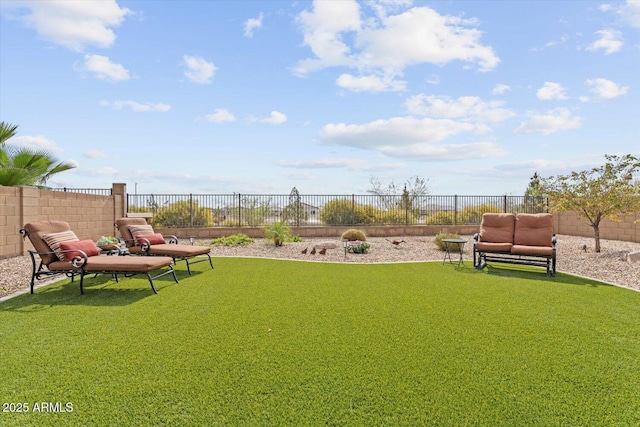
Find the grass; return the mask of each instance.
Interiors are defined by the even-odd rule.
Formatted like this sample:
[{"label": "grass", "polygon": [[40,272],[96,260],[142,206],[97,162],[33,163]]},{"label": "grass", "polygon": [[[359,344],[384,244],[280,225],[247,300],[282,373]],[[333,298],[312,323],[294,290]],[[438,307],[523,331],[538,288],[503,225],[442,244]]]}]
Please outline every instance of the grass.
[{"label": "grass", "polygon": [[[158,295],[153,295],[145,279],[124,279],[119,284],[105,276],[88,281],[82,297],[76,284],[66,280],[0,303],[0,396],[3,403],[28,403],[30,413],[0,413],[0,425],[256,425],[430,425],[625,426],[640,425],[640,293],[562,274],[547,279],[541,270],[511,266],[477,272],[468,264],[460,268],[436,263],[369,265],[310,263],[276,260],[220,258],[212,271],[202,263],[195,265],[193,277],[181,272],[179,285],[168,280],[157,280]],[[33,412],[34,403],[72,403],[73,413]]]}]

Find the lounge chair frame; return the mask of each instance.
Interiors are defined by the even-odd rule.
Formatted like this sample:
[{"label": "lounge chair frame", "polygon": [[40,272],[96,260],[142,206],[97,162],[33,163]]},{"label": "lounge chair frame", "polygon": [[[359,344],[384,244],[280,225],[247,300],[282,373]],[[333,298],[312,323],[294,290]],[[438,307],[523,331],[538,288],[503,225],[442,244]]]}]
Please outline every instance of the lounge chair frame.
[{"label": "lounge chair frame", "polygon": [[[148,240],[143,237],[134,238],[130,238],[124,234],[131,234],[127,227],[146,224],[146,220],[138,218],[122,218],[113,225],[119,230],[121,235],[121,241],[125,243],[130,250],[142,241],[142,246],[147,246],[148,250],[141,250],[140,253],[131,253],[146,256],[165,256],[172,257],[175,266],[178,261],[184,261],[187,267],[188,274],[191,275],[191,265],[208,261],[212,270],[214,267],[211,256],[209,252],[196,255],[189,255],[185,256],[181,254],[180,248],[188,245],[181,245],[177,236],[173,235],[163,234],[163,237],[167,245],[176,245],[176,252],[170,253],[165,251],[161,254],[153,253],[153,247]],[[126,232],[122,229],[124,225],[127,229]]]},{"label": "lounge chair frame", "polygon": [[[68,250],[59,252],[76,252],[81,254],[81,256],[76,256],[70,261],[69,270],[49,270],[42,260],[42,255],[56,255],[54,251],[39,252],[32,250],[28,250],[31,259],[32,267],[32,273],[30,281],[30,293],[33,294],[36,280],[39,280],[60,275],[65,275],[70,278],[73,283],[76,276],[80,276],[80,288],[81,294],[84,294],[84,277],[89,274],[94,274],[96,276],[99,274],[110,274],[118,281],[118,274],[128,278],[139,274],[145,274],[155,295],[157,291],[154,285],[153,280],[169,274],[173,276],[174,282],[179,283],[174,269],[172,265],[167,265],[168,270],[152,276],[150,271],[142,272],[121,271],[117,269],[87,271],[85,268],[89,260],[89,258],[85,252],[80,250]],[[23,228],[18,230],[24,239],[29,237],[29,233]],[[41,258],[39,262],[36,259],[36,255]],[[148,249],[143,246],[143,250]]]}]

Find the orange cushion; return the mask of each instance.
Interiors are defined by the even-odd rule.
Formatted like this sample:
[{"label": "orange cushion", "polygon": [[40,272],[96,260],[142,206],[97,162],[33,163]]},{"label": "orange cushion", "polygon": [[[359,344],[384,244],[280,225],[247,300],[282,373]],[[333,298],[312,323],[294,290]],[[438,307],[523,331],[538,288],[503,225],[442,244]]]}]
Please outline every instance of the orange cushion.
[{"label": "orange cushion", "polygon": [[148,240],[150,245],[160,244],[164,244],[166,243],[164,237],[159,233],[155,233],[153,234],[136,234],[135,236],[137,240],[137,245],[141,245],[145,243],[145,239]]},{"label": "orange cushion", "polygon": [[501,243],[513,243],[515,224],[515,215],[511,214],[489,213],[483,214],[480,230],[480,242]]},{"label": "orange cushion", "polygon": [[524,246],[541,246],[552,247],[553,229],[553,217],[551,214],[544,213],[540,214],[518,214],[516,218],[515,231],[515,237],[514,244]]},{"label": "orange cushion", "polygon": [[[75,242],[60,242],[60,250],[80,250],[84,252],[89,257],[95,256],[99,255],[99,249],[96,245],[92,240],[82,240]],[[82,254],[79,252],[74,251],[70,252],[64,252],[65,260],[69,261],[76,257],[82,257]]]}]

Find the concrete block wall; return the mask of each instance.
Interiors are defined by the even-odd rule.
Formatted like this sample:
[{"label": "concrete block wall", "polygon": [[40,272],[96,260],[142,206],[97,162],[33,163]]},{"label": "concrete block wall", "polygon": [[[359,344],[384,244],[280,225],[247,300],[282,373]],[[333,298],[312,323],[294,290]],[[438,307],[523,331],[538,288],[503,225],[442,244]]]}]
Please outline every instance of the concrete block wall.
[{"label": "concrete block wall", "polygon": [[72,230],[82,239],[96,240],[103,235],[115,235],[114,219],[124,216],[124,195],[115,193],[110,196],[106,196],[56,191],[43,190],[33,187],[0,187],[0,259],[25,254],[32,246],[28,239],[23,240],[19,233],[24,224],[35,221],[48,220],[60,220],[68,222]]},{"label": "concrete block wall", "polygon": [[[640,242],[640,212],[637,212],[633,215],[625,216],[621,217],[621,221],[617,222],[606,219],[602,220],[599,227],[600,231],[600,238],[605,239],[636,242]],[[554,215],[554,223],[557,234],[561,234],[577,236],[594,237],[594,230],[586,219],[582,218],[575,212],[563,212]]]}]

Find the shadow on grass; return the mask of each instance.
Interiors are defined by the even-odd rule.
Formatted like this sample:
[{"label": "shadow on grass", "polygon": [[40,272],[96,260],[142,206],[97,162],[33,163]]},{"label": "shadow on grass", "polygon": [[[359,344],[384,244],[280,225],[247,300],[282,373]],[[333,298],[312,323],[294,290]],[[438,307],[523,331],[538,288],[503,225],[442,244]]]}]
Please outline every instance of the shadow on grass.
[{"label": "shadow on grass", "polygon": [[594,287],[603,286],[609,287],[614,285],[607,284],[599,281],[565,273],[557,272],[555,276],[547,276],[544,268],[505,263],[499,263],[493,262],[480,271],[473,266],[472,263],[464,266],[455,267],[457,271],[468,274],[487,274],[491,276],[506,278],[523,279],[539,281],[549,283],[555,283]]},{"label": "shadow on grass", "polygon": [[[69,306],[77,305],[88,306],[126,306],[137,302],[143,299],[157,296],[153,291],[146,276],[140,275],[129,277],[119,276],[117,281],[110,274],[102,274],[95,277],[91,275],[86,276],[84,280],[84,294],[80,293],[79,278],[62,280],[45,285],[37,289],[34,294],[26,293],[0,303],[0,311],[11,311],[30,312],[44,310],[56,306],[64,305]],[[153,280],[155,287],[159,294],[165,289],[175,286],[183,285],[191,277],[196,277],[203,272],[192,270],[191,276],[185,271],[175,270],[179,281],[177,284],[171,275],[163,276]]]}]

